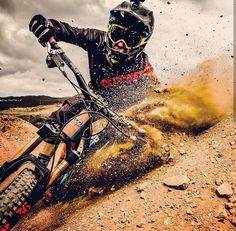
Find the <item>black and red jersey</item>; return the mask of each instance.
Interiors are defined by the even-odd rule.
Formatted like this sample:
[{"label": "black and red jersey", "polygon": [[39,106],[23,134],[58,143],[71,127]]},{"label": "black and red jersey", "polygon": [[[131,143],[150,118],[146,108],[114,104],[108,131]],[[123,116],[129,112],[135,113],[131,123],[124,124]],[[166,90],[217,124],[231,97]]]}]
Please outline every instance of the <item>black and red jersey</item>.
[{"label": "black and red jersey", "polygon": [[124,63],[112,65],[107,58],[106,53],[106,32],[101,30],[93,29],[87,29],[77,28],[73,27],[66,23],[61,22],[51,19],[50,21],[52,22],[56,31],[56,35],[55,37],[57,41],[62,41],[76,45],[77,45],[87,51],[89,62],[89,68],[92,88],[96,90],[105,87],[111,87],[116,86],[122,84],[129,84],[137,81],[142,78],[148,78],[157,79],[155,74],[153,68],[149,62],[147,54],[145,52],[141,52],[138,56]]}]

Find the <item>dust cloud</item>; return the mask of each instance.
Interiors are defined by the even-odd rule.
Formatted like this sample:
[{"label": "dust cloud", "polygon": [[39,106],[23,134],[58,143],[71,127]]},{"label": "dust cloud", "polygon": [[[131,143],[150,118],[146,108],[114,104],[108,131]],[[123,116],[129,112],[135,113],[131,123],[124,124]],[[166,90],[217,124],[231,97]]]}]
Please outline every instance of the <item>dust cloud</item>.
[{"label": "dust cloud", "polygon": [[[150,92],[145,100],[126,111],[124,115],[133,122],[135,126],[145,130],[147,143],[143,145],[139,143],[129,141],[122,143],[116,142],[109,146],[98,150],[92,157],[87,165],[90,173],[102,174],[104,168],[110,173],[109,177],[115,173],[118,174],[121,172],[126,175],[127,171],[130,173],[136,169],[141,163],[147,166],[146,162],[150,163],[150,159],[155,158],[164,162],[168,156],[163,157],[160,151],[160,147],[163,143],[163,134],[171,132],[181,131],[190,135],[197,134],[214,125],[224,118],[232,113],[233,103],[233,77],[231,60],[224,56],[219,57],[219,58],[208,60],[199,65],[190,73],[171,83],[169,87],[165,89],[154,89]],[[114,164],[118,159],[122,164],[122,160],[129,165],[122,169],[122,165],[118,167],[117,171],[113,171]]]},{"label": "dust cloud", "polygon": [[158,94],[152,92],[149,97],[138,105],[132,108],[126,113],[129,118],[136,121],[144,121],[144,123],[153,125],[159,127],[164,124],[168,129],[176,128],[183,129],[189,132],[201,131],[212,126],[228,115],[232,113],[233,105],[233,74],[232,61],[225,56],[218,57],[220,58],[208,60],[197,66],[195,70],[183,77],[181,79],[171,83],[169,88],[164,90]]}]

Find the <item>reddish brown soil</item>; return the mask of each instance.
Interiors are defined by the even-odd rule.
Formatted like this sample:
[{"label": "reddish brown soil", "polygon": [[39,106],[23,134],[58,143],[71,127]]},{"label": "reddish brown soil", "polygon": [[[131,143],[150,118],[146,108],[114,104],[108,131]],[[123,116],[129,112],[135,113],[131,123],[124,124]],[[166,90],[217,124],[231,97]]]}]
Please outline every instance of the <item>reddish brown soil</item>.
[{"label": "reddish brown soil", "polygon": [[[102,195],[96,198],[92,199],[87,196],[75,199],[69,203],[65,202],[46,207],[42,202],[38,203],[35,207],[13,230],[80,230],[84,231],[99,230],[171,230],[236,230],[232,223],[236,218],[236,214],[225,209],[224,204],[228,201],[218,197],[215,192],[216,182],[228,182],[236,193],[236,153],[235,149],[236,133],[236,125],[231,117],[222,121],[212,128],[202,134],[195,137],[186,135],[183,133],[174,133],[165,138],[165,142],[169,146],[171,157],[172,155],[175,161],[151,172],[135,182],[127,184],[121,188]],[[1,152],[0,161],[8,158],[14,153],[17,148],[25,143],[33,137],[36,130],[33,126],[26,122],[12,117],[1,117]],[[163,180],[170,176],[180,175],[178,174],[186,174],[191,180],[189,187],[185,190],[181,190],[171,189],[163,185]],[[223,222],[218,221],[219,210],[225,210],[227,215]],[[179,149],[184,149],[185,153],[183,156],[179,154]],[[144,190],[140,193],[137,189]],[[7,125],[7,129],[3,128]]]},{"label": "reddish brown soil", "polygon": [[5,160],[9,159],[20,149],[25,145],[32,139],[35,137],[35,132],[38,130],[33,125],[27,122],[26,121],[10,115],[1,115],[0,118],[0,149],[1,153],[0,158],[0,162],[2,162]]}]

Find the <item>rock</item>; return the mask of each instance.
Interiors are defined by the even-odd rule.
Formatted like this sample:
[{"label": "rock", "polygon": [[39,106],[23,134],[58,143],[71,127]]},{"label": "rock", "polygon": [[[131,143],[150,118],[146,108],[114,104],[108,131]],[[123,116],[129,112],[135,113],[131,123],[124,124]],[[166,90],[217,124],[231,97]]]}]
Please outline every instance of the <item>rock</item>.
[{"label": "rock", "polygon": [[236,195],[233,195],[230,199],[229,197],[229,202],[234,203],[236,203]]},{"label": "rock", "polygon": [[2,129],[1,127],[1,132],[3,132],[3,133],[7,131],[8,129],[6,125],[3,125]]},{"label": "rock", "polygon": [[170,148],[168,146],[164,148],[165,152],[168,152],[166,153],[170,152]]},{"label": "rock", "polygon": [[198,204],[197,203],[193,201],[193,202],[190,203],[190,207],[192,208],[196,208]]},{"label": "rock", "polygon": [[223,153],[221,152],[217,152],[216,155],[217,158],[219,158],[223,157]]},{"label": "rock", "polygon": [[145,199],[145,193],[143,192],[140,193],[140,198],[143,199]]},{"label": "rock", "polygon": [[140,193],[146,190],[147,186],[147,183],[144,183],[140,184],[140,185],[136,187],[136,191]]},{"label": "rock", "polygon": [[[228,210],[230,210],[234,208],[234,203],[227,202],[226,204],[225,202],[225,208]],[[236,206],[236,205],[235,204],[235,206]]]},{"label": "rock", "polygon": [[98,218],[100,219],[105,215],[101,212],[98,213]]},{"label": "rock", "polygon": [[218,196],[223,197],[231,197],[233,194],[233,190],[231,186],[229,185],[231,184],[229,184],[225,182],[226,183],[221,184],[220,186],[216,188],[216,194],[217,192]]},{"label": "rock", "polygon": [[217,213],[216,218],[219,220],[217,221],[224,222],[228,217],[226,210],[222,207],[220,207]]},{"label": "rock", "polygon": [[141,222],[136,225],[138,228],[144,228],[144,224],[145,223]]},{"label": "rock", "polygon": [[126,223],[126,219],[125,218],[121,220],[120,223],[125,224]]},{"label": "rock", "polygon": [[231,217],[229,220],[231,224],[235,227],[236,227],[236,217]]},{"label": "rock", "polygon": [[148,222],[151,223],[155,223],[156,219],[154,218],[153,218]]},{"label": "rock", "polygon": [[186,211],[186,214],[189,215],[193,215],[193,214],[192,210],[188,208]]},{"label": "rock", "polygon": [[182,148],[180,148],[179,151],[180,155],[182,155],[186,154],[186,151]]},{"label": "rock", "polygon": [[219,186],[223,183],[223,180],[221,179],[216,179],[215,182],[216,185]]},{"label": "rock", "polygon": [[171,155],[169,155],[167,161],[168,164],[172,164],[174,161],[174,157]]},{"label": "rock", "polygon": [[176,176],[170,177],[164,180],[164,185],[175,188],[183,190],[187,189],[189,185],[190,179],[185,175],[180,175]]}]

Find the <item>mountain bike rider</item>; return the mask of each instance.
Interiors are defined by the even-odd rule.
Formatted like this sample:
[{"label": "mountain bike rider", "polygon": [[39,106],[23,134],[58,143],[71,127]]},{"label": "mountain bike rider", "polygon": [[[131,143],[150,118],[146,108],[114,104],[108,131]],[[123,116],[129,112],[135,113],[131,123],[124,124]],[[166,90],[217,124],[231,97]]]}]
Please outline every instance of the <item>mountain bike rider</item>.
[{"label": "mountain bike rider", "polygon": [[[141,4],[145,0],[131,0],[131,2],[125,1],[110,11],[110,16],[107,32],[95,29],[86,29],[73,27],[66,23],[58,21],[54,19],[47,19],[41,15],[35,15],[31,20],[29,26],[30,31],[37,37],[39,42],[43,44],[49,41],[50,37],[54,36],[56,41],[61,41],[73,44],[83,48],[88,53],[90,76],[90,87],[104,98],[113,109],[122,109],[128,104],[133,104],[144,97],[143,93],[151,85],[149,84],[158,82],[157,78],[146,54],[144,49],[153,32],[154,26],[154,17],[152,12]],[[61,123],[65,123],[69,119],[82,110],[83,104],[80,96],[77,95],[65,101],[61,108],[57,111],[51,114],[50,119],[55,120]],[[49,64],[49,67],[54,65]]]}]

